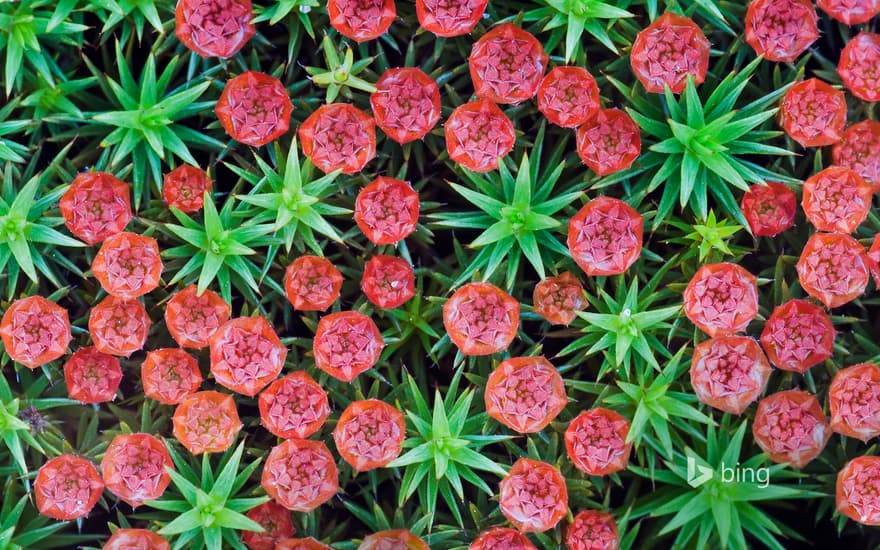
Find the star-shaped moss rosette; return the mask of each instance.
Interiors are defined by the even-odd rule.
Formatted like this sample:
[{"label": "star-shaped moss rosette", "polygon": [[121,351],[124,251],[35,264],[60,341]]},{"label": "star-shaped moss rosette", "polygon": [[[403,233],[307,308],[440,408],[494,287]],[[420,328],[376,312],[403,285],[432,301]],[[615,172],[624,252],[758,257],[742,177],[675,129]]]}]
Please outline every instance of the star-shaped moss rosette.
[{"label": "star-shaped moss rosette", "polygon": [[[6,447],[10,469],[20,475],[20,479],[10,478],[10,483],[18,483],[30,490],[31,480],[26,476],[30,469],[28,465],[30,461],[28,450],[32,449],[43,455],[47,455],[47,448],[54,452],[54,445],[58,438],[57,427],[50,423],[49,410],[60,407],[78,404],[72,399],[52,397],[39,397],[46,389],[50,382],[44,377],[38,377],[24,372],[21,377],[24,391],[20,391],[9,384],[5,377],[0,378],[0,439]],[[8,511],[7,506],[12,506],[12,501],[5,498],[3,509]],[[4,525],[0,533],[0,541],[2,541],[8,527]],[[4,516],[0,511],[0,523]]]},{"label": "star-shaped moss rosette", "polygon": [[11,139],[5,136],[22,133],[32,125],[31,121],[25,120],[8,120],[13,111],[21,104],[20,98],[15,98],[4,105],[0,110],[0,160],[21,163],[25,161],[25,155],[29,152],[29,147]]},{"label": "star-shaped moss rosette", "polygon": [[327,68],[315,67],[309,67],[305,68],[314,84],[327,89],[326,96],[326,103],[333,103],[341,93],[348,98],[354,96],[350,89],[370,93],[375,92],[376,88],[373,84],[358,76],[372,63],[373,57],[362,58],[355,63],[353,50],[348,46],[342,56],[328,34],[324,34],[321,45]]},{"label": "star-shaped moss rosette", "polygon": [[660,297],[658,288],[663,277],[656,276],[644,288],[640,288],[638,279],[633,279],[629,285],[618,284],[613,295],[603,289],[599,290],[596,296],[587,296],[590,311],[579,311],[571,326],[584,334],[574,340],[559,352],[560,356],[575,355],[568,360],[578,362],[600,353],[604,359],[598,377],[613,371],[630,374],[635,366],[641,371],[650,368],[660,370],[660,362],[673,357],[662,338],[674,329],[673,322],[681,311],[681,306],[652,307]]},{"label": "star-shaped moss rosette", "polygon": [[6,548],[34,548],[47,542],[67,542],[71,544],[76,544],[77,536],[73,535],[58,534],[69,524],[66,522],[54,521],[47,517],[39,514],[29,504],[31,496],[28,492],[23,492],[15,479],[8,479],[3,489],[5,497],[0,512],[0,545]]},{"label": "star-shaped moss rosette", "polygon": [[186,284],[197,283],[199,292],[203,292],[217,278],[221,295],[227,303],[232,303],[232,286],[259,302],[255,295],[260,292],[258,281],[262,281],[272,286],[275,291],[284,294],[283,288],[271,279],[264,278],[264,271],[248,257],[258,255],[255,246],[268,247],[279,242],[273,234],[277,228],[274,224],[262,223],[255,219],[241,224],[234,214],[234,198],[228,198],[219,213],[209,193],[205,194],[203,217],[201,223],[176,209],[171,210],[180,224],[166,223],[160,228],[184,244],[163,250],[163,255],[169,259],[169,270],[175,273],[168,284],[174,284],[180,281]]},{"label": "star-shaped moss rosette", "polygon": [[444,398],[435,391],[433,410],[429,408],[417,383],[411,376],[407,376],[407,396],[415,406],[413,410],[406,411],[411,436],[403,442],[404,453],[387,467],[406,467],[398,494],[398,505],[403,506],[416,492],[428,516],[432,518],[436,511],[438,494],[461,526],[463,521],[461,512],[456,504],[457,499],[464,499],[464,481],[489,495],[494,495],[493,490],[476,472],[489,472],[499,476],[506,475],[506,469],[479,451],[487,445],[509,439],[507,435],[482,435],[481,431],[486,419],[486,413],[471,415],[471,405],[474,395],[472,388],[459,393],[458,388],[462,370],[458,369]]},{"label": "star-shaped moss rosette", "polygon": [[503,160],[497,173],[480,174],[464,170],[463,174],[469,186],[448,182],[454,190],[480,211],[437,213],[429,216],[437,227],[483,230],[479,236],[470,242],[469,247],[480,250],[455,280],[453,287],[468,280],[478,271],[485,281],[506,264],[506,287],[512,287],[519,273],[523,257],[542,279],[545,274],[545,265],[568,256],[568,251],[557,236],[562,225],[563,212],[584,193],[569,186],[557,190],[564,168],[562,159],[563,145],[557,146],[543,165],[552,167],[549,172],[542,171],[542,150],[537,144],[531,155],[524,154],[514,175]]},{"label": "star-shaped moss rosette", "polygon": [[[142,40],[145,35],[145,31],[150,32],[148,26],[161,34],[165,29],[163,21],[173,18],[174,5],[157,0],[91,0],[87,2],[89,11],[93,11],[103,23],[101,30],[102,35],[108,36],[116,29],[120,29],[122,36],[127,37],[136,36],[138,40]],[[76,6],[63,2],[59,4],[71,10]]]},{"label": "star-shaped moss rosette", "polygon": [[543,0],[544,7],[536,8],[526,12],[522,17],[525,22],[543,22],[542,31],[551,31],[551,39],[547,42],[562,46],[565,62],[572,62],[584,53],[584,30],[594,39],[613,52],[617,53],[618,31],[611,26],[614,21],[634,17],[632,13],[621,7],[616,6],[614,2],[604,2],[600,0]]},{"label": "star-shaped moss rosette", "polygon": [[4,50],[3,63],[4,68],[3,81],[7,99],[14,89],[20,90],[25,82],[35,80],[37,73],[51,85],[60,80],[65,80],[64,73],[53,59],[49,45],[81,46],[82,33],[89,27],[68,19],[72,7],[69,2],[56,3],[49,0],[21,0],[23,1],[5,3],[0,8],[0,50]]},{"label": "star-shaped moss rosette", "polygon": [[[661,534],[676,532],[675,545],[720,546],[740,550],[748,549],[750,541],[756,541],[770,548],[784,549],[778,537],[803,538],[793,529],[768,515],[764,502],[813,498],[822,495],[815,486],[804,482],[804,475],[777,464],[767,465],[766,455],[760,454],[744,460],[741,456],[747,424],[742,422],[737,429],[731,431],[730,416],[726,416],[720,426],[708,426],[706,440],[697,447],[675,452],[673,459],[664,461],[666,468],[652,471],[641,467],[630,466],[630,470],[645,478],[650,483],[662,483],[663,487],[638,504],[629,515],[631,519],[650,516],[666,518]],[[752,472],[751,477],[728,480],[734,473],[724,473],[723,468]]]},{"label": "star-shaped moss rosette", "polygon": [[137,208],[150,197],[151,185],[161,185],[163,165],[173,157],[192,165],[199,165],[189,147],[210,151],[220,151],[225,147],[222,142],[180,122],[213,106],[213,101],[198,101],[212,84],[207,80],[172,89],[169,83],[182,68],[177,57],[171,59],[160,73],[155,57],[151,54],[143,64],[139,77],[135,80],[131,55],[122,53],[121,45],[117,42],[115,65],[118,72],[118,82],[109,78],[85,57],[91,73],[103,83],[108,109],[86,113],[96,128],[101,128],[103,136],[99,145],[106,149],[104,157],[110,167],[122,168],[130,164],[136,167],[132,173],[134,192],[133,202]]},{"label": "star-shaped moss rosette", "polygon": [[[294,25],[301,25],[306,31],[310,37],[315,38],[314,28],[309,17],[309,12],[320,5],[316,0],[280,0],[268,6],[255,6],[255,11],[257,15],[253,20],[254,24],[264,21],[269,21],[269,25],[275,25],[286,19],[289,21],[288,25],[298,30]],[[291,39],[291,48],[294,41]],[[295,18],[296,22],[292,22]]]},{"label": "star-shaped moss rosette", "polygon": [[64,223],[64,218],[45,215],[68,189],[66,185],[45,189],[50,178],[47,171],[33,176],[19,189],[13,186],[14,179],[11,165],[7,163],[0,185],[0,272],[6,271],[7,296],[11,298],[18,286],[19,276],[22,272],[34,284],[44,277],[57,287],[64,286],[63,278],[60,274],[60,269],[69,269],[72,264],[55,254],[48,253],[59,247],[82,247],[86,245],[54,228]]},{"label": "star-shaped moss rosette", "polygon": [[697,407],[698,398],[681,383],[680,378],[689,365],[683,358],[687,349],[682,347],[666,364],[661,371],[641,369],[625,380],[617,380],[619,391],[602,398],[602,402],[619,409],[628,418],[632,419],[625,441],[633,443],[638,456],[642,456],[651,470],[657,469],[660,459],[673,459],[674,449],[686,446],[686,442],[680,432],[688,430],[692,423],[709,424],[715,422]]},{"label": "star-shaped moss rosette", "polygon": [[716,63],[712,73],[726,75],[722,80],[703,83],[699,91],[691,78],[678,99],[668,88],[664,94],[644,94],[638,89],[609,76],[609,81],[626,97],[632,106],[626,110],[650,139],[646,140],[647,150],[631,168],[600,180],[598,187],[604,187],[632,178],[634,182],[631,193],[643,200],[649,194],[662,187],[653,228],[667,220],[676,204],[682,209],[687,208],[699,219],[707,219],[710,196],[720,209],[743,225],[747,224],[731,188],[747,191],[750,183],[762,183],[766,181],[796,181],[791,178],[767,169],[755,161],[762,155],[791,156],[792,152],[766,142],[782,134],[778,130],[762,129],[778,110],[772,107],[788,89],[783,87],[743,105],[740,100],[761,60],[757,59],[740,70],[726,71],[730,59],[727,55]]},{"label": "star-shaped moss rosette", "polygon": [[[248,214],[256,222],[272,224],[273,230],[283,243],[285,251],[289,253],[294,247],[302,253],[309,249],[319,256],[323,254],[323,248],[317,239],[323,236],[338,243],[343,241],[341,232],[324,217],[349,215],[352,211],[325,201],[340,188],[336,182],[339,171],[335,171],[318,178],[314,178],[314,167],[308,159],[300,161],[296,138],[291,143],[285,160],[280,146],[276,143],[274,156],[276,167],[272,166],[256,153],[255,158],[259,172],[243,169],[230,163],[228,167],[253,186],[247,194],[240,194],[236,197],[242,204],[238,207],[239,211]],[[270,246],[268,257],[273,258],[279,248],[277,244]]]},{"label": "star-shaped moss rosette", "polygon": [[[741,12],[730,8],[734,7],[717,0],[677,0],[682,12],[687,14],[698,13],[702,18],[718,28],[731,35],[737,34],[732,25],[738,27],[740,24]],[[664,5],[658,0],[646,0],[645,5],[651,20],[656,19],[662,12]]]},{"label": "star-shaped moss rosette", "polygon": [[186,458],[169,445],[168,450],[174,463],[174,468],[165,468],[173,482],[161,499],[145,502],[146,506],[163,511],[158,521],[165,524],[157,532],[170,539],[176,549],[189,546],[217,550],[224,548],[247,550],[239,537],[239,531],[263,531],[262,527],[245,515],[247,511],[268,501],[270,497],[253,495],[245,487],[249,479],[261,464],[262,458],[257,456],[241,469],[240,465],[245,447],[243,443],[221,455],[219,461],[211,461],[211,454],[203,454],[201,462]]},{"label": "star-shaped moss rosette", "polygon": [[[700,262],[711,263],[715,261],[719,261],[728,256],[738,256],[745,253],[748,249],[743,246],[738,246],[730,244],[736,234],[743,229],[742,225],[732,223],[730,220],[717,218],[714,211],[710,210],[706,220],[691,225],[676,219],[669,220],[669,224],[675,227],[680,237],[674,237],[667,241],[688,245],[687,256],[696,256]],[[745,213],[747,219],[750,213]],[[779,221],[778,215],[775,219]],[[756,185],[752,189],[760,186]]]}]

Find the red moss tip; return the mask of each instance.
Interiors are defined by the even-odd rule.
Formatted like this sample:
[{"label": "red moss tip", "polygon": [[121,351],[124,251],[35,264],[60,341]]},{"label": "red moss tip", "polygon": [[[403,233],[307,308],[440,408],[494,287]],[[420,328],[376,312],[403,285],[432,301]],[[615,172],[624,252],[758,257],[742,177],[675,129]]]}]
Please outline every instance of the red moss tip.
[{"label": "red moss tip", "polygon": [[822,307],[803,300],[793,299],[775,308],[766,323],[760,337],[761,344],[771,362],[778,368],[803,374],[810,368],[832,357],[835,336],[836,332],[829,316]]},{"label": "red moss tip", "polygon": [[846,99],[843,92],[816,78],[811,78],[790,86],[782,101],[779,112],[780,125],[787,135],[805,147],[815,147],[828,145],[838,142],[846,125],[847,113]]},{"label": "red moss tip", "polygon": [[711,336],[743,332],[751,321],[756,317],[758,308],[757,283],[756,277],[740,266],[732,263],[719,263],[702,266],[690,280],[684,292],[683,299],[686,316],[702,331]]},{"label": "red moss tip", "polygon": [[149,351],[141,367],[141,379],[145,396],[156,400],[163,404],[172,405],[177,404],[185,397],[197,391],[203,381],[197,360],[184,350],[177,348],[165,348]]},{"label": "red moss tip", "polygon": [[880,526],[880,457],[869,455],[858,457],[848,462],[838,474],[836,485],[836,507],[840,513],[864,525],[873,526]]},{"label": "red moss tip", "polygon": [[832,430],[845,436],[859,439],[866,442],[880,434],[880,366],[870,363],[862,363],[842,369],[836,373],[829,388],[829,401],[831,420],[830,425]]},{"label": "red moss tip", "polygon": [[[844,84],[851,93],[858,98],[866,101],[875,102],[880,101],[880,34],[865,32],[860,32],[846,44],[841,52],[837,70]],[[875,2],[879,10],[880,2]]]},{"label": "red moss tip", "polygon": [[864,293],[869,280],[869,269],[870,261],[864,247],[850,235],[835,233],[816,233],[811,236],[802,250],[796,267],[801,287],[811,296],[819,300],[828,308],[835,308],[850,302]]},{"label": "red moss tip", "polygon": [[421,27],[439,37],[450,37],[459,36],[470,33],[481,19],[488,4],[488,0],[416,0],[416,13]]},{"label": "red moss tip", "polygon": [[872,120],[866,120],[849,126],[843,133],[841,141],[835,144],[832,149],[833,164],[852,169],[868,182],[872,184],[872,188],[875,193],[880,191],[880,123]]},{"label": "red moss tip", "polygon": [[373,367],[378,361],[385,343],[375,323],[370,317],[355,311],[343,311],[326,315],[320,319],[313,341],[313,351],[316,365],[319,369],[344,382],[350,382],[360,374]]},{"label": "red moss tip", "polygon": [[101,550],[171,550],[170,544],[166,539],[154,532],[144,529],[119,528],[113,534],[104,544]]},{"label": "red moss tip", "polygon": [[474,43],[469,59],[470,74],[474,85],[475,95],[497,103],[516,104],[534,97],[545,71],[549,58],[542,45],[532,34],[511,23],[504,23],[493,28]]},{"label": "red moss tip", "polygon": [[196,212],[203,208],[205,193],[212,190],[212,181],[204,170],[194,166],[182,165],[164,175],[162,189],[164,202],[169,206],[188,213]]},{"label": "red moss tip", "polygon": [[755,184],[744,194],[741,203],[741,208],[748,224],[749,229],[755,237],[761,236],[772,237],[786,230],[793,227],[797,210],[797,198],[795,192],[782,183],[768,181],[766,185]]},{"label": "red moss tip", "polygon": [[182,347],[196,349],[208,347],[210,338],[220,326],[228,320],[231,314],[231,307],[216,292],[206,289],[200,296],[196,285],[190,285],[173,295],[166,305],[164,316],[166,327],[174,340]]},{"label": "red moss tip", "polygon": [[323,442],[310,440],[290,439],[274,447],[269,454],[262,471],[261,484],[265,491],[281,505],[290,510],[309,513],[333,497],[338,491],[338,473],[333,456]]},{"label": "red moss tip", "polygon": [[160,498],[172,480],[165,469],[174,467],[169,453],[164,443],[152,435],[143,433],[121,434],[115,436],[106,451],[101,463],[101,470],[106,489],[134,508],[146,502]]},{"label": "red moss tip", "polygon": [[403,442],[406,436],[404,416],[400,411],[391,405],[375,399],[351,402],[342,413],[333,432],[333,437],[340,456],[357,472],[364,472],[385,466],[400,455]]},{"label": "red moss tip", "polygon": [[396,8],[394,0],[327,0],[327,10],[331,26],[341,34],[359,43],[375,39],[386,33],[396,17]]},{"label": "red moss tip", "polygon": [[630,58],[632,71],[649,93],[663,93],[667,85],[674,94],[685,91],[688,76],[698,85],[705,80],[708,69],[710,43],[698,25],[692,19],[670,12],[666,12],[637,34],[632,47]]},{"label": "red moss tip", "polygon": [[587,305],[583,287],[579,280],[569,270],[558,275],[547,277],[539,282],[535,287],[533,295],[533,311],[552,324],[568,326],[576,317],[577,312],[584,310]]},{"label": "red moss tip", "polygon": [[106,238],[94,258],[91,267],[92,274],[97,278],[102,287],[108,294],[127,299],[140,297],[158,288],[163,267],[160,255],[160,250],[156,239],[130,232],[121,232]]},{"label": "red moss tip", "polygon": [[354,214],[355,221],[368,240],[378,245],[396,244],[414,232],[418,222],[420,206],[419,195],[408,182],[384,176],[380,176],[361,189],[356,198]]},{"label": "red moss tip", "polygon": [[391,530],[381,531],[367,536],[358,547],[358,550],[430,550],[429,546],[419,537],[408,530],[404,529]]},{"label": "red moss tip", "polygon": [[237,393],[250,397],[254,396],[267,385],[277,378],[283,368],[287,353],[287,349],[281,342],[271,325],[262,317],[243,317],[230,320],[223,324],[210,339],[211,372],[217,383]]},{"label": "red moss tip", "polygon": [[216,57],[228,58],[236,54],[254,36],[256,29],[253,23],[253,8],[250,0],[178,0],[175,12],[175,35],[189,49],[204,58]]},{"label": "red moss tip", "polygon": [[231,446],[237,434],[242,428],[235,402],[231,395],[209,390],[194,393],[183,398],[176,408],[172,419],[174,437],[193,455],[223,452]]},{"label": "red moss tip", "polygon": [[817,7],[821,9],[832,18],[845,24],[851,26],[869,22],[876,15],[880,14],[880,1],[876,0],[816,0]]},{"label": "red moss tip", "polygon": [[740,336],[718,336],[702,342],[695,347],[690,370],[690,380],[695,393],[701,402],[728,413],[739,415],[764,392],[771,371],[771,367],[759,344],[752,338]]},{"label": "red moss tip", "polygon": [[585,273],[592,276],[605,276],[623,273],[631,267],[641,254],[643,238],[643,218],[637,211],[621,200],[608,197],[600,196],[588,202],[569,220],[567,242],[572,258]]},{"label": "red moss tip", "polygon": [[459,288],[443,306],[443,323],[454,345],[465,355],[487,355],[507,349],[516,335],[519,325],[520,304],[512,296],[490,283],[470,283]]},{"label": "red moss tip", "polygon": [[480,99],[460,106],[450,115],[444,126],[446,142],[449,158],[470,171],[482,173],[497,170],[500,160],[512,151],[516,139],[516,135],[512,122],[496,104],[486,99]]},{"label": "red moss tip", "polygon": [[596,115],[578,128],[576,134],[576,146],[578,155],[583,163],[600,176],[606,176],[629,168],[641,153],[640,128],[629,115],[618,109],[600,109]]},{"label": "red moss tip", "polygon": [[67,228],[78,238],[90,245],[98,244],[110,236],[123,231],[132,218],[130,199],[130,190],[128,184],[108,173],[102,172],[84,172],[76,176],[59,202],[59,207]]},{"label": "red moss tip", "polygon": [[540,112],[552,123],[565,128],[575,128],[583,124],[596,115],[601,107],[598,85],[594,77],[585,68],[569,66],[560,66],[552,69],[543,77],[537,92],[537,105]]},{"label": "red moss tip", "polygon": [[89,317],[88,326],[94,345],[100,352],[112,355],[128,357],[133,353],[142,349],[147,339],[152,322],[144,306],[136,299],[125,299],[110,295],[92,308]]},{"label": "red moss tip", "polygon": [[880,287],[880,233],[876,233],[874,237],[871,245],[868,250],[867,254],[869,269],[874,279],[876,286]]},{"label": "red moss tip", "polygon": [[557,468],[548,463],[520,457],[500,483],[499,505],[502,513],[517,529],[524,533],[546,531],[555,527],[568,512],[568,495],[565,479]]},{"label": "red moss tip", "polygon": [[818,399],[812,394],[798,390],[788,390],[775,393],[761,400],[758,405],[752,430],[755,441],[758,445],[774,462],[791,464],[794,468],[802,468],[822,452],[831,434],[828,423]]},{"label": "red moss tip", "polygon": [[366,262],[361,282],[361,289],[369,301],[379,308],[388,309],[393,309],[401,306],[415,296],[415,276],[412,266],[405,259],[387,255],[378,255],[372,257]]},{"label": "red moss tip", "polygon": [[42,296],[32,296],[16,300],[8,307],[0,320],[0,333],[5,351],[12,360],[31,369],[35,369],[59,358],[65,354],[72,338],[71,327],[67,310]]},{"label": "red moss tip", "polygon": [[565,430],[565,446],[568,457],[579,470],[594,476],[602,476],[625,470],[628,465],[632,444],[626,442],[630,426],[626,419],[614,411],[599,407],[580,412]]},{"label": "red moss tip", "polygon": [[281,542],[290,539],[296,532],[291,516],[291,512],[274,501],[270,500],[253,508],[246,513],[247,517],[263,527],[264,532],[244,531],[241,535],[242,542],[251,550],[276,550]]},{"label": "red moss tip", "polygon": [[41,515],[60,521],[72,520],[88,516],[99,499],[104,489],[104,483],[93,463],[86,459],[70,454],[64,454],[48,460],[38,471],[34,483],[35,506]]},{"label": "red moss tip", "polygon": [[327,259],[319,256],[305,255],[297,258],[288,266],[285,273],[284,284],[286,295],[294,309],[302,311],[325,311],[339,298],[343,277],[337,268]]},{"label": "red moss tip", "polygon": [[810,0],[752,0],[748,6],[745,19],[745,39],[758,55],[763,55],[768,61],[781,62],[793,62],[819,38],[818,19],[815,8]]},{"label": "red moss tip", "polygon": [[275,545],[274,550],[333,550],[332,548],[310,537],[306,538],[290,538],[281,540]]},{"label": "red moss tip", "polygon": [[566,530],[565,541],[567,550],[618,550],[620,546],[618,528],[613,514],[600,512],[595,510],[585,510],[578,513]]},{"label": "red moss tip", "polygon": [[548,426],[564,408],[568,401],[563,380],[554,366],[543,356],[537,357],[519,357],[503,360],[489,376],[485,389],[485,404],[487,413],[497,421],[518,433],[536,433]]},{"label": "red moss tip", "polygon": [[258,147],[276,140],[288,131],[293,106],[283,83],[275,77],[257,71],[247,71],[227,81],[215,108],[215,114],[226,132],[232,139],[250,146]]},{"label": "red moss tip", "polygon": [[376,155],[375,121],[372,117],[352,105],[344,103],[333,103],[321,106],[306,119],[298,130],[299,139],[304,153],[319,170],[328,173],[338,170],[349,175],[360,172]]},{"label": "red moss tip", "polygon": [[69,398],[77,400],[84,404],[90,404],[107,402],[115,399],[117,391],[123,376],[119,359],[115,356],[100,352],[94,347],[82,347],[72,354],[63,366],[65,383],[67,387]]},{"label": "red moss tip", "polygon": [[283,438],[297,438],[304,439],[320,430],[331,411],[326,391],[310,376],[304,371],[296,371],[276,380],[260,393],[258,403],[262,425],[274,435]]},{"label": "red moss tip", "polygon": [[526,536],[515,529],[502,527],[493,527],[481,533],[469,546],[467,550],[538,550]]},{"label": "red moss tip", "polygon": [[375,84],[376,90],[370,97],[370,103],[376,123],[389,138],[402,144],[424,138],[439,122],[441,115],[441,106],[440,91],[437,83],[420,69],[409,67],[387,69]]}]

